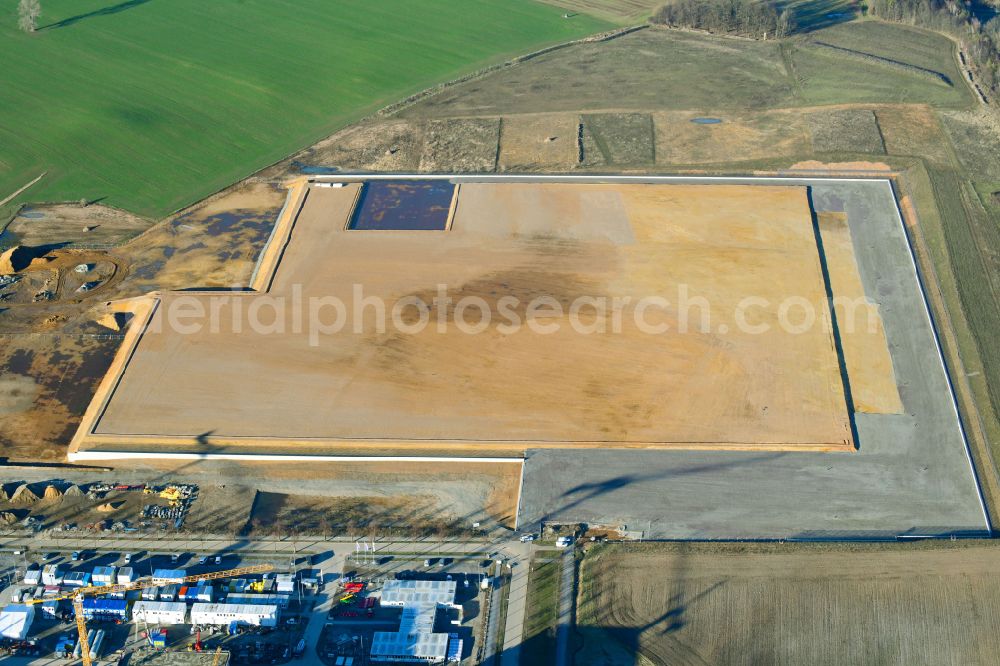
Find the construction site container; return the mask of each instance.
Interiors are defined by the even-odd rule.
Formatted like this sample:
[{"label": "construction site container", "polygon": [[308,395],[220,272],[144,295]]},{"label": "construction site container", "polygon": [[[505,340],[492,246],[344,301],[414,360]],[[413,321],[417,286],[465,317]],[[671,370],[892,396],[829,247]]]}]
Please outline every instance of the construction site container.
[{"label": "construction site container", "polygon": [[187,604],[180,602],[161,602],[139,601],[134,604],[132,610],[133,621],[168,625],[175,624],[185,624],[187,611]]},{"label": "construction site container", "polygon": [[117,567],[109,566],[98,566],[93,569],[92,581],[95,586],[105,586],[114,585],[116,581]]},{"label": "construction site container", "polygon": [[456,632],[449,635],[448,651],[446,659],[447,661],[456,663],[461,662],[463,649],[463,641]]},{"label": "construction site container", "polygon": [[22,605],[12,604],[5,607],[0,613],[0,637],[16,640],[24,640],[27,636],[34,618],[35,612],[34,606],[30,605]]},{"label": "construction site container", "polygon": [[159,599],[161,601],[173,602],[178,600],[178,595],[179,585],[166,585],[160,588]]},{"label": "construction site container", "polygon": [[49,600],[51,601],[46,601],[41,604],[41,609],[42,615],[48,618],[53,619],[58,616],[59,608],[59,602],[55,600]]},{"label": "construction site container", "polygon": [[42,572],[42,577],[41,581],[44,585],[51,586],[61,585],[63,581],[63,574],[62,567],[57,564],[50,564],[43,567]]},{"label": "construction site container", "polygon": [[179,584],[184,582],[184,580],[187,576],[186,570],[172,569],[158,569],[154,571],[152,578],[152,582],[157,585],[162,585],[171,583],[175,583]]},{"label": "construction site container", "polygon": [[91,581],[91,574],[88,572],[70,572],[64,576],[63,585],[70,587],[84,587],[89,585]]},{"label": "construction site container", "polygon": [[249,588],[250,581],[246,579],[240,578],[238,579],[233,579],[224,583],[223,582],[224,588],[227,592],[244,592]]},{"label": "construction site container", "polygon": [[125,600],[116,599],[112,599],[104,597],[88,597],[83,600],[83,610],[85,618],[90,619],[123,621],[127,619],[128,614],[127,611],[128,605]]},{"label": "construction site container", "polygon": [[293,593],[295,590],[295,576],[292,574],[278,574],[275,579],[275,590],[280,593]]},{"label": "construction site container", "polygon": [[116,576],[116,583],[120,585],[134,582],[136,578],[132,567],[124,567],[119,569]]},{"label": "construction site container", "polygon": [[141,599],[144,601],[155,601],[159,598],[160,594],[160,588],[153,586],[155,587],[149,587],[142,589]]},{"label": "construction site container", "polygon": [[291,598],[287,595],[268,593],[232,593],[227,596],[225,600],[226,604],[261,605],[273,605],[277,606],[281,609],[286,609],[289,605]]},{"label": "construction site container", "polygon": [[279,611],[278,607],[273,605],[218,604],[214,603],[194,603],[191,608],[191,623],[205,625],[229,625],[234,622],[242,625],[272,627],[277,626]]},{"label": "construction site container", "polygon": [[41,580],[41,570],[37,569],[30,569],[25,572],[25,574],[22,582],[26,585],[38,585]]}]

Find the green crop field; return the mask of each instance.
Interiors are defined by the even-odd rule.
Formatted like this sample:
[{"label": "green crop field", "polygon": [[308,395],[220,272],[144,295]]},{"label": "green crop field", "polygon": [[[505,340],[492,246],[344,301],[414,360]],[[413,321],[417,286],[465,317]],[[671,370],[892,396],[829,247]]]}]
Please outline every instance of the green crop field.
[{"label": "green crop field", "polygon": [[529,0],[353,0],[303,3],[286,0],[129,0],[46,0],[37,33],[19,33],[12,1],[0,19],[0,81],[5,94],[0,110],[0,200],[46,170],[49,174],[21,199],[42,200],[99,199],[150,217],[158,217],[206,195],[395,100],[503,58],[607,29],[609,24],[583,14],[564,20],[561,9]]},{"label": "green crop field", "polygon": [[523,630],[523,643],[521,649],[521,664],[531,664],[552,663],[555,655],[555,636],[559,613],[559,597],[561,562],[559,557],[537,556],[531,562],[531,570],[529,574],[525,622]]}]

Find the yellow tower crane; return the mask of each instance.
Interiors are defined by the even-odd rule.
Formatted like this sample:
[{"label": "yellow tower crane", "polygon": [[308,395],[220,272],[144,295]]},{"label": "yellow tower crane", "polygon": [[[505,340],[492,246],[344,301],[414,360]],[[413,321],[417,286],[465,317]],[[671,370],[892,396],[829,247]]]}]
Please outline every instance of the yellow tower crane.
[{"label": "yellow tower crane", "polygon": [[[95,597],[113,593],[144,589],[157,586],[150,578],[145,578],[132,583],[104,586],[89,586],[69,594],[53,597],[28,601],[27,604],[38,604],[46,601],[71,600],[73,606],[76,624],[78,629],[83,666],[93,666],[93,661],[90,656],[90,649],[83,607],[83,601],[85,597]],[[262,564],[184,577],[178,580],[183,583],[222,579],[269,572],[274,568],[269,564]],[[221,645],[216,652],[215,663],[217,663],[221,654]]]}]

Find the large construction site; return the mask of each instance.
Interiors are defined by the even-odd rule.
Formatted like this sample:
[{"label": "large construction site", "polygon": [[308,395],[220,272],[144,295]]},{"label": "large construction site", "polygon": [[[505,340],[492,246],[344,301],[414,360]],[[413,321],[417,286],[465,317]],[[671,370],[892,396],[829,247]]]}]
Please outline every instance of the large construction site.
[{"label": "large construction site", "polygon": [[[363,449],[393,456],[415,450],[442,456],[520,455],[528,448],[603,447],[768,450],[854,450],[853,410],[891,415],[902,410],[877,306],[865,300],[844,212],[814,211],[805,185],[559,182],[490,182],[425,180],[296,182],[248,292],[176,292],[159,294],[134,305],[138,317],[84,420],[69,457],[109,449],[206,453],[206,445],[230,453],[345,455]],[[845,312],[853,321],[839,323],[829,308],[829,294],[865,304]]]},{"label": "large construction site", "polygon": [[[843,529],[879,534],[918,530],[977,533],[986,524],[981,498],[892,185],[887,179],[580,176],[338,176],[295,179],[248,285],[239,289],[158,292],[117,305],[134,313],[124,339],[71,444],[69,460],[233,459],[270,461],[511,462],[523,467],[515,525],[551,520],[645,524],[646,534],[672,537],[801,534]],[[677,522],[654,526],[667,507]],[[936,483],[935,493],[925,493],[916,481]],[[660,478],[681,477],[666,489]]]}]

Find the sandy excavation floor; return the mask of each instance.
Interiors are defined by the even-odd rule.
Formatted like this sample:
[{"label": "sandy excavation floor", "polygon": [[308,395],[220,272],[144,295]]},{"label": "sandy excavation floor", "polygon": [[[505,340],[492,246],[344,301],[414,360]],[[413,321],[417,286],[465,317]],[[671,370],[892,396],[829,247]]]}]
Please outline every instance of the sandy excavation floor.
[{"label": "sandy excavation floor", "polygon": [[856,411],[870,413],[902,413],[903,406],[899,395],[881,317],[877,306],[867,299],[855,259],[846,213],[822,212],[817,217],[833,293],[842,300],[835,302],[834,306],[851,388],[852,401]]},{"label": "sandy excavation floor", "polygon": [[[117,386],[84,445],[96,443],[203,442],[249,445],[269,443],[438,448],[445,452],[502,447],[606,445],[708,448],[837,449],[853,446],[839,364],[825,308],[825,291],[805,188],[736,185],[463,184],[451,231],[344,231],[359,186],[310,188],[267,294],[165,294]],[[340,298],[346,305],[346,325],[339,332],[319,336],[312,346],[307,332],[295,333],[290,300],[284,314],[285,330],[254,331],[245,317],[238,335],[231,321],[234,309],[269,311],[257,319],[272,323],[274,297],[293,295]],[[366,295],[383,297],[388,311],[402,297],[415,296],[430,304],[443,284],[453,304],[439,333],[440,307],[427,313],[432,323],[417,334],[375,328],[376,307],[370,305],[354,318],[354,284]],[[200,332],[181,336],[164,325],[181,302],[220,312],[216,332],[206,323]],[[467,296],[482,298],[494,314],[493,323],[477,335],[462,333],[454,321],[454,303]],[[579,333],[564,313],[579,296],[607,297],[610,309],[603,318],[585,304],[577,321],[580,326],[616,328],[612,297],[631,297],[620,305],[620,333]],[[815,325],[790,333],[779,325],[779,303],[790,296],[806,300],[820,310]],[[642,313],[646,326],[668,325],[667,332],[644,333],[634,320],[637,301],[654,295],[670,304],[655,303]],[[542,295],[563,307],[564,316],[528,315],[526,303]],[[511,318],[559,326],[555,333],[500,330]],[[746,309],[746,321],[767,332],[739,330],[736,308],[747,297],[762,299]],[[401,311],[404,325],[418,321],[415,306]],[[503,318],[499,298],[518,298]],[[708,326],[703,331],[700,304],[708,303]],[[678,307],[684,288],[692,302],[687,308]],[[473,307],[464,321],[476,324],[479,311]],[[322,313],[325,323],[336,319],[332,308]],[[687,310],[690,330],[680,332]]]}]

